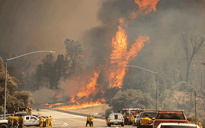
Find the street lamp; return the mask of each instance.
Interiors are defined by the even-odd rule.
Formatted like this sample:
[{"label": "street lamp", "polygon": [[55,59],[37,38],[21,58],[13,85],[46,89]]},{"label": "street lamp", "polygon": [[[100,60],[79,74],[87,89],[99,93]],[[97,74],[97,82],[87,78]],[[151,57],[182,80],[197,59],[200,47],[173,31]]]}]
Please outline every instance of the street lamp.
[{"label": "street lamp", "polygon": [[55,51],[35,51],[33,52],[28,53],[21,55],[17,56],[12,58],[6,59],[6,63],[5,72],[5,91],[4,104],[4,118],[5,120],[6,108],[6,94],[7,80],[7,62],[11,60],[15,59],[28,55],[36,53],[43,52],[55,53]]},{"label": "street lamp", "polygon": [[156,79],[155,77],[156,85],[156,111],[158,108],[157,102],[158,100],[158,96],[157,87],[158,83],[157,80],[157,76],[158,72],[155,72],[141,67],[133,65],[123,65],[126,66],[133,67],[141,69],[149,72],[155,74]]}]

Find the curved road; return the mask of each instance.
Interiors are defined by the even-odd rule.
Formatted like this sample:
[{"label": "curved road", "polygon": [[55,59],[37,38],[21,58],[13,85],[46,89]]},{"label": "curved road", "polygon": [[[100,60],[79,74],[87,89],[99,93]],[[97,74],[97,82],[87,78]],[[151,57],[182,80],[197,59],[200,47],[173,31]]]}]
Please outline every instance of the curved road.
[{"label": "curved road", "polygon": [[[41,112],[40,110],[39,115],[40,115],[52,116],[53,120],[52,123],[54,128],[64,128],[62,127],[71,128],[81,128],[85,127],[87,117],[83,116],[81,116],[65,113],[56,111],[48,109],[41,109]],[[98,119],[94,118],[94,128],[108,128],[104,119]],[[125,128],[134,128],[134,126],[128,125],[130,126],[125,126]],[[110,127],[121,127],[120,125],[118,126],[119,125],[114,125]],[[34,111],[33,114],[37,114],[39,113]],[[32,128],[38,128],[36,127],[29,127]],[[89,128],[89,125],[88,126]]]}]

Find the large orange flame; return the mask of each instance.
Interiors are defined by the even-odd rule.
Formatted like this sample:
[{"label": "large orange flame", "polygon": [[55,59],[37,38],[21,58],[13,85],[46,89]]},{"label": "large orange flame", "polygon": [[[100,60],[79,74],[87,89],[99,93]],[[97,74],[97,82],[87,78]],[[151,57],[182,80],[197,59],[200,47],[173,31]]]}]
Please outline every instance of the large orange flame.
[{"label": "large orange flame", "polygon": [[84,97],[84,96],[88,97],[91,93],[95,93],[93,94],[98,93],[96,91],[97,79],[99,75],[100,72],[94,72],[94,76],[95,77],[91,78],[90,79],[89,85],[88,83],[85,88],[80,92],[79,91],[77,95],[78,97],[79,98]]},{"label": "large orange flame", "polygon": [[[149,37],[146,37],[140,36],[136,42],[134,43],[129,51],[127,51],[127,36],[124,29],[120,26],[118,26],[118,30],[119,29],[116,33],[116,34],[115,38],[112,39],[112,45],[114,49],[110,57],[111,61],[110,75],[109,80],[110,85],[108,86],[111,88],[115,87],[122,88],[123,81],[125,73],[125,69],[124,65],[127,65],[129,62],[131,57],[132,57],[136,56],[138,51],[141,50],[144,45],[144,42],[147,42],[149,39]],[[122,23],[121,18],[119,21]]]},{"label": "large orange flame", "polygon": [[[116,33],[115,37],[112,38],[112,43],[113,49],[109,59],[111,59],[110,66],[107,71],[108,75],[109,84],[109,88],[118,87],[118,88],[122,88],[123,82],[124,77],[126,73],[124,65],[127,65],[131,59],[133,59],[142,48],[144,46],[144,42],[145,42],[149,41],[149,37],[145,36],[139,36],[136,41],[131,47],[130,50],[127,50],[127,37],[124,27],[125,29],[128,25],[128,24],[126,20],[130,20],[131,18],[131,21],[137,17],[137,15],[142,14],[140,15],[145,15],[151,12],[152,11],[156,11],[156,6],[159,1],[160,0],[135,0],[135,3],[139,5],[139,10],[135,11],[133,11],[131,15],[126,19],[122,18],[119,19],[119,23],[118,30]],[[78,92],[76,96],[71,99],[71,102],[76,104],[78,105],[70,105],[66,106],[56,107],[58,109],[63,109],[63,110],[80,108],[96,106],[101,105],[106,101],[104,98],[95,102],[92,101],[92,99],[88,102],[80,103],[75,100],[85,97],[88,98],[90,94],[95,94],[99,91],[99,87],[98,89],[96,89],[97,83],[97,79],[99,75],[100,71],[96,71],[98,72],[94,72],[94,77],[90,79],[89,83],[83,89]],[[104,93],[104,92],[101,88],[101,92]]]},{"label": "large orange flame", "polygon": [[135,0],[135,3],[138,4],[139,8],[139,10],[135,11],[133,11],[130,17],[132,18],[130,19],[135,19],[139,13],[140,14],[145,15],[149,13],[153,10],[154,11],[156,11],[156,6],[160,0]]},{"label": "large orange flame", "polygon": [[85,102],[81,104],[77,102],[77,105],[73,105],[63,106],[55,107],[55,109],[59,109],[63,110],[74,109],[85,108],[89,107],[100,106],[104,104],[102,103],[98,100],[99,101],[94,102],[90,101],[92,102]]}]

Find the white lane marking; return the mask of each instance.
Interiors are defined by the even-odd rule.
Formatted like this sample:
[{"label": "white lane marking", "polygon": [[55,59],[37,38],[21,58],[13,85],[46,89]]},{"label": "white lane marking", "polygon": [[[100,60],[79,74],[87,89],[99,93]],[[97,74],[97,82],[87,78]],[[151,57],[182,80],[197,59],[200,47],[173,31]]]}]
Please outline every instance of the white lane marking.
[{"label": "white lane marking", "polygon": [[65,123],[63,124],[66,126],[69,124]]},{"label": "white lane marking", "polygon": [[105,122],[107,120],[103,119],[93,119],[95,120]]}]

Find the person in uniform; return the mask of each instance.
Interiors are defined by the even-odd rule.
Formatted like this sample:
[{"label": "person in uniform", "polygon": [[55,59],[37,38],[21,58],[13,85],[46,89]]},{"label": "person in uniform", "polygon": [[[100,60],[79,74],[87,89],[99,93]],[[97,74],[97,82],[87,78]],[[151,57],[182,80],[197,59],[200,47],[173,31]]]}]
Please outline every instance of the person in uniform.
[{"label": "person in uniform", "polygon": [[19,121],[19,128],[23,128],[24,126],[24,117],[21,115],[20,114]]},{"label": "person in uniform", "polygon": [[14,128],[18,128],[18,123],[19,119],[18,121],[19,118],[16,116],[14,116],[13,119],[13,126]]},{"label": "person in uniform", "polygon": [[90,116],[90,126],[93,127],[93,116]]},{"label": "person in uniform", "polygon": [[32,115],[32,108],[30,106],[28,109],[30,115]]},{"label": "person in uniform", "polygon": [[47,116],[46,121],[46,127],[49,127],[49,118]]},{"label": "person in uniform", "polygon": [[40,127],[43,127],[44,119],[41,115],[40,120]]},{"label": "person in uniform", "polygon": [[50,115],[50,125],[52,128],[52,119],[53,119]]},{"label": "person in uniform", "polygon": [[91,127],[90,122],[90,116],[88,116],[86,122],[86,128],[88,123]]},{"label": "person in uniform", "polygon": [[130,120],[132,123],[133,126],[134,124],[134,118],[132,114],[130,116]]},{"label": "person in uniform", "polygon": [[9,116],[8,117],[8,128],[12,128],[13,126],[13,116],[11,115]]},{"label": "person in uniform", "polygon": [[200,121],[198,121],[198,126],[201,128],[202,128],[202,125]]},{"label": "person in uniform", "polygon": [[153,121],[150,117],[149,119],[149,114],[146,114],[145,117],[144,116],[141,120],[141,125],[150,125],[148,124],[153,123]]}]

